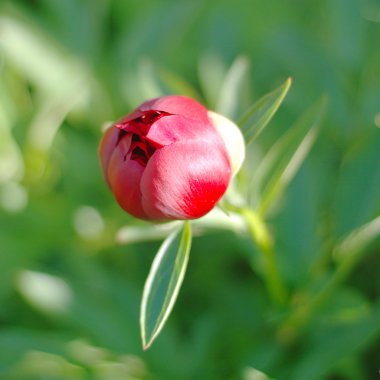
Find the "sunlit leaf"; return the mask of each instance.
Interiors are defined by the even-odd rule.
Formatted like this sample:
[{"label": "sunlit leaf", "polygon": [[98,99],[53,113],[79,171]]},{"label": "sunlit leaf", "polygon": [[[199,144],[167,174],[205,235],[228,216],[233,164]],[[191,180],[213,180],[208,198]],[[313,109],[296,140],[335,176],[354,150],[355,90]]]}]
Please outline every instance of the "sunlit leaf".
[{"label": "sunlit leaf", "polygon": [[258,209],[260,214],[265,214],[271,205],[283,191],[297,172],[310,150],[317,136],[321,120],[327,104],[326,98],[322,98],[297,121],[274,145],[262,161],[254,175],[253,182],[260,192],[260,199]]},{"label": "sunlit leaf", "polygon": [[271,380],[271,378],[269,377],[264,373],[263,372],[251,367],[248,367],[244,369],[243,374],[242,376],[243,380]]},{"label": "sunlit leaf", "polygon": [[191,244],[191,230],[190,223],[186,222],[183,226],[182,232],[176,231],[169,236],[162,244],[154,260],[149,274],[145,284],[141,306],[140,323],[143,346],[144,349],[149,348],[162,329],[169,316],[178,295],[185,273],[188,261]]},{"label": "sunlit leaf", "polygon": [[198,68],[198,73],[200,85],[203,93],[207,101],[209,108],[216,109],[217,104],[221,89],[222,84],[225,76],[226,70],[222,61],[219,57],[211,53],[207,53],[200,58]]},{"label": "sunlit leaf", "polygon": [[26,22],[22,23],[19,19],[10,16],[0,16],[0,25],[3,37],[0,42],[0,51],[10,65],[15,67],[27,79],[35,86],[40,96],[34,105],[35,111],[27,133],[24,152],[27,182],[34,180],[40,181],[50,164],[48,157],[54,139],[65,117],[74,110],[83,110],[91,96],[89,76],[85,66],[65,51],[46,36],[43,31]]},{"label": "sunlit leaf", "polygon": [[0,105],[0,184],[13,179],[19,180],[23,176],[24,169],[21,152],[17,144],[12,135],[11,130],[6,113],[1,104]]},{"label": "sunlit leaf", "polygon": [[356,229],[352,232],[338,244],[334,250],[333,254],[335,259],[339,261],[342,261],[349,257],[356,256],[359,258],[360,254],[371,244],[375,241],[380,238],[380,216],[379,216],[366,224]]},{"label": "sunlit leaf", "polygon": [[[67,331],[63,334],[60,332],[55,332],[26,328],[19,326],[9,327],[0,331],[0,360],[2,364],[0,374],[4,379],[4,371],[9,366],[9,369],[15,369],[14,362],[24,356],[27,352],[38,351],[48,352],[59,355],[65,355],[66,345],[70,339],[74,339],[75,335]],[[13,367],[8,365],[13,363]]]},{"label": "sunlit leaf", "polygon": [[262,132],[274,115],[284,99],[292,83],[292,79],[288,78],[284,84],[283,84],[275,90],[265,95],[260,99],[238,120],[238,124],[242,130],[247,144],[252,142]]},{"label": "sunlit leaf", "polygon": [[87,74],[83,66],[71,56],[63,52],[59,46],[55,44],[44,35],[42,31],[35,28],[30,24],[21,22],[15,18],[6,16],[0,16],[0,24],[2,37],[0,40],[0,50],[9,61],[22,72],[24,76],[34,83],[50,95],[54,95],[60,92],[71,92],[72,95],[77,89],[72,87],[86,80]]},{"label": "sunlit leaf", "polygon": [[159,224],[149,224],[147,223],[140,226],[127,225],[119,229],[117,233],[116,238],[117,242],[121,244],[131,244],[149,241],[161,240],[165,239],[168,235],[174,231],[178,230],[179,224],[181,222],[175,221],[172,222]]},{"label": "sunlit leaf", "polygon": [[37,309],[50,314],[61,314],[66,312],[72,299],[72,292],[68,284],[59,277],[39,272],[28,271],[24,270],[19,273],[17,280],[17,288],[26,301]]},{"label": "sunlit leaf", "polygon": [[239,56],[233,63],[228,71],[221,88],[216,110],[219,113],[225,116],[233,119],[238,111],[238,107],[241,103],[244,86],[247,84],[250,64],[248,59],[243,56]]},{"label": "sunlit leaf", "polygon": [[138,66],[137,75],[137,81],[142,97],[142,101],[145,101],[147,99],[158,97],[163,95],[163,90],[160,85],[158,80],[157,75],[154,64],[151,60],[147,58],[140,59]]}]

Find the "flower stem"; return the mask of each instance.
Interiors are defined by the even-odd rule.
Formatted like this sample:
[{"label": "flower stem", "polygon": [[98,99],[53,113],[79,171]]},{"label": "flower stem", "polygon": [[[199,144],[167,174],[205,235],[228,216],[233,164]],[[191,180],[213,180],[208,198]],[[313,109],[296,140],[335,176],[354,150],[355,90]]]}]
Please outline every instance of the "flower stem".
[{"label": "flower stem", "polygon": [[245,208],[240,210],[241,215],[243,216],[247,224],[248,229],[252,239],[256,244],[264,259],[264,273],[267,289],[273,301],[278,305],[283,305],[286,300],[286,291],[284,285],[280,276],[273,247],[273,239],[265,223],[259,215],[250,209]]}]

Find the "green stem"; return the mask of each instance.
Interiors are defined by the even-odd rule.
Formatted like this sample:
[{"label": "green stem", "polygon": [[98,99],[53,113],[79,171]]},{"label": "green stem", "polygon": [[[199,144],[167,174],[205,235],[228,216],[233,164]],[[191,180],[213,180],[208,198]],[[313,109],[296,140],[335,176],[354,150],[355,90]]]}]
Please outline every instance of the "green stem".
[{"label": "green stem", "polygon": [[268,291],[273,301],[279,305],[283,305],[286,300],[286,291],[280,276],[273,247],[273,240],[269,231],[265,223],[259,215],[252,210],[248,209],[241,209],[239,211],[246,221],[248,229],[253,241],[255,242],[263,257],[264,261],[264,275]]}]

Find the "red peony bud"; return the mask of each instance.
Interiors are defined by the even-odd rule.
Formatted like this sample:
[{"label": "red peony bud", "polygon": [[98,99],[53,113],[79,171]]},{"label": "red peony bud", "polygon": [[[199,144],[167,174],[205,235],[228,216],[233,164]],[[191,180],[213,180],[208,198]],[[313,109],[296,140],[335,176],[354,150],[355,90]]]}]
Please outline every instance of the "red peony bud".
[{"label": "red peony bud", "polygon": [[131,113],[106,131],[100,144],[99,151],[102,169],[107,182],[120,206],[131,215],[141,219],[152,220],[196,219],[208,213],[225,193],[232,175],[237,171],[244,157],[244,142],[239,130],[231,121],[214,113],[210,113],[200,104],[194,100],[183,96],[164,96],[144,103]]}]

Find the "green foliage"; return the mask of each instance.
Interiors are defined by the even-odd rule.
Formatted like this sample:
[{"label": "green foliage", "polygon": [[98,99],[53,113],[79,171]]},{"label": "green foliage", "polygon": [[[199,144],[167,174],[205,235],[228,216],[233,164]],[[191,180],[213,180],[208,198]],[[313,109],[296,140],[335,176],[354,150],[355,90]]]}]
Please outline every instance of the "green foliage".
[{"label": "green foliage", "polygon": [[143,342],[143,348],[148,349],[163,327],[174,305],[185,274],[188,262],[192,237],[190,223],[186,222],[182,228],[182,232],[178,231],[173,232],[163,243],[158,252],[154,260],[148,277],[145,286],[142,300],[141,311],[141,331]]},{"label": "green foliage", "polygon": [[281,138],[277,140],[259,164],[256,171],[252,176],[252,182],[259,190],[253,188],[249,189],[252,194],[259,192],[259,204],[257,207],[260,214],[265,215],[269,208],[286,188],[296,173],[310,151],[316,139],[322,118],[326,108],[326,100],[324,98],[312,107],[292,126],[287,130]]},{"label": "green foliage", "polygon": [[[369,379],[378,377],[380,277],[379,234],[380,197],[379,125],[380,51],[379,5],[374,1],[338,0],[316,2],[242,1],[163,1],[81,0],[49,1],[3,0],[0,4],[0,297],[0,378],[33,380],[183,379]],[[241,121],[250,141],[245,164],[234,184],[223,206],[227,213],[217,210],[192,224],[193,236],[191,257],[181,293],[163,331],[148,351],[142,351],[139,329],[139,304],[148,270],[161,241],[178,229],[178,224],[155,226],[131,219],[118,208],[101,177],[96,155],[102,127],[122,116],[147,97],[178,92],[202,100],[208,107]],[[167,267],[179,269],[177,257],[186,263],[188,248],[177,251],[182,242],[180,233],[169,238],[172,244],[161,263],[164,276],[155,279],[168,279]],[[165,320],[156,317],[169,314],[171,303],[163,303],[148,318],[147,344]],[[328,108],[316,102],[323,94],[328,98]]]}]

